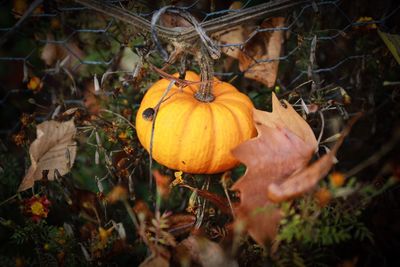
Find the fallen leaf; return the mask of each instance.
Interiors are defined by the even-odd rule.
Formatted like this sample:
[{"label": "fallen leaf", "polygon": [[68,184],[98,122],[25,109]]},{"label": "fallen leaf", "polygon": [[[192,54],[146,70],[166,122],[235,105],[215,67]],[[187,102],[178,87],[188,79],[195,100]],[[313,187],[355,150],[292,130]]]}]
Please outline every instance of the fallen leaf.
[{"label": "fallen leaf", "polygon": [[76,154],[76,142],[72,139],[76,133],[76,129],[73,120],[65,122],[47,121],[37,125],[37,139],[30,144],[29,154],[30,152],[31,165],[21,183],[18,191],[23,191],[32,187],[35,181],[42,179],[42,175],[43,171],[48,171],[47,178],[50,180],[54,180],[57,171],[61,176],[67,174],[70,170],[75,160]]},{"label": "fallen leaf", "polygon": [[279,65],[279,61],[283,40],[283,30],[262,31],[262,29],[279,28],[284,26],[284,17],[276,17],[263,21],[259,27],[260,31],[256,33],[257,26],[253,25],[238,26],[231,29],[216,33],[212,36],[221,44],[224,45],[221,50],[230,57],[238,59],[239,63],[239,69],[244,73],[246,78],[252,79],[262,83],[271,88],[275,83]]},{"label": "fallen leaf", "polygon": [[[229,29],[225,31],[216,33],[213,37],[218,40],[221,45],[226,45],[221,48],[221,51],[227,55],[233,58],[238,59],[241,53],[242,53],[241,48],[242,43],[244,45],[246,33],[247,32],[249,31],[248,27],[244,28],[245,27],[240,25]],[[256,27],[252,27],[253,29]]]},{"label": "fallen leaf", "polygon": [[282,107],[278,99],[273,94],[273,109],[272,113],[255,110],[253,114],[258,136],[243,143],[231,152],[236,158],[247,166],[246,173],[231,188],[240,192],[240,204],[235,207],[238,222],[244,222],[249,235],[260,245],[264,245],[266,241],[271,241],[275,238],[281,216],[281,212],[274,203],[294,198],[314,188],[318,181],[328,173],[334,163],[334,157],[344,138],[348,133],[354,121],[350,122],[349,126],[343,131],[340,138],[331,151],[312,164],[307,166],[317,146],[317,142],[310,127],[294,110],[289,103],[285,102],[286,108]]},{"label": "fallen leaf", "polygon": [[342,132],[338,140],[330,151],[319,159],[305,168],[293,173],[293,174],[288,177],[281,183],[278,181],[271,183],[268,187],[268,198],[275,202],[280,202],[295,198],[305,193],[313,188],[319,181],[321,179],[327,175],[332,167],[336,160],[335,155],[343,142],[345,137],[348,135],[353,124],[359,119],[360,115],[355,115]]},{"label": "fallen leaf", "polygon": [[[218,40],[220,44],[228,46],[222,46],[221,51],[227,55],[236,59],[238,59],[241,52],[241,46],[244,45],[245,40],[248,33],[254,30],[257,27],[254,25],[248,25],[244,26],[241,25],[216,33],[213,36],[214,39]],[[231,10],[237,10],[242,8],[242,3],[239,1],[234,1],[229,8]]]},{"label": "fallen leaf", "polygon": [[181,260],[188,260],[187,258],[201,266],[208,267],[233,267],[238,266],[238,263],[234,260],[228,257],[220,245],[204,237],[196,236],[190,236],[179,244],[177,249],[186,251],[180,254]]},{"label": "fallen leaf", "polygon": [[281,217],[281,213],[270,200],[267,195],[269,185],[274,182],[288,176],[297,170],[304,167],[312,156],[314,148],[306,143],[296,135],[285,128],[273,128],[263,125],[260,121],[255,121],[255,125],[259,134],[258,136],[240,145],[231,152],[236,158],[247,166],[246,173],[233,185],[232,190],[236,190],[240,192],[240,205],[236,207],[235,212],[239,221],[243,221],[246,225],[249,234],[257,243],[262,244],[267,240],[273,240],[277,232],[277,228]]},{"label": "fallen leaf", "polygon": [[[245,72],[245,77],[248,78],[253,79],[262,83],[271,88],[275,83],[279,65],[279,60],[283,39],[283,31],[264,32],[260,32],[248,42],[247,42],[243,53],[240,54],[239,59],[239,67],[241,71]],[[284,17],[277,17],[266,20],[261,24],[260,28],[280,28],[284,26]],[[267,61],[272,60],[274,61]]]},{"label": "fallen leaf", "polygon": [[283,102],[286,107],[284,107],[274,93],[272,93],[272,108],[273,112],[268,112],[257,110],[255,110],[254,115],[255,121],[272,128],[281,127],[287,128],[289,130],[315,149],[317,148],[317,140],[312,130],[308,124],[294,109],[285,99]]}]

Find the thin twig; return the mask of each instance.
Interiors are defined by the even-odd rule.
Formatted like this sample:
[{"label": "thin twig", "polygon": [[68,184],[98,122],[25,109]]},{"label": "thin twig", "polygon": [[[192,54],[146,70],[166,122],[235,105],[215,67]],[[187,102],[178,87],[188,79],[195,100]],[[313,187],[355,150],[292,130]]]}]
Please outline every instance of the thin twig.
[{"label": "thin twig", "polygon": [[226,195],[230,209],[231,209],[232,216],[235,220],[235,214],[232,204],[229,194],[226,187],[223,187],[225,195]]},{"label": "thin twig", "polygon": [[128,201],[128,200],[125,199],[123,200],[122,201],[127,212],[131,220],[138,231],[139,231],[139,224],[135,214],[133,210]]},{"label": "thin twig", "polygon": [[[325,124],[324,119],[323,113],[321,111],[317,112],[319,113],[321,120],[321,129],[317,142],[318,145],[320,144],[324,131]],[[318,150],[318,146],[317,146],[316,150]]]},{"label": "thin twig", "polygon": [[348,178],[353,176],[369,166],[375,163],[381,158],[394,149],[396,144],[400,141],[400,129],[397,129],[394,134],[394,135],[390,141],[382,146],[380,150],[364,161],[357,165],[345,174],[345,177]]},{"label": "thin twig", "polygon": [[[236,12],[232,13],[200,23],[199,25],[204,29],[205,33],[210,34],[232,28],[238,25],[243,25],[252,21],[260,19],[267,16],[271,16],[283,11],[286,11],[290,8],[303,4],[308,4],[311,2],[307,0],[277,0],[243,9],[241,12]],[[136,14],[132,13],[103,1],[89,0],[74,0],[77,2],[85,6],[130,24],[136,31],[141,32],[151,33],[151,23],[145,19]],[[173,29],[157,25],[156,27],[158,37],[165,41],[171,41],[191,46],[200,38],[194,27],[192,27]]]}]

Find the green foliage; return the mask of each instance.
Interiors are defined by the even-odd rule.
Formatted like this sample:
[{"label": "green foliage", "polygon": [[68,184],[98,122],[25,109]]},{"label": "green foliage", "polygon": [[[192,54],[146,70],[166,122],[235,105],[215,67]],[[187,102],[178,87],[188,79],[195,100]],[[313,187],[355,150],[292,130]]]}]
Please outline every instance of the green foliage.
[{"label": "green foliage", "polygon": [[300,212],[296,212],[294,207],[290,207],[288,211],[289,217],[283,220],[281,224],[282,227],[278,239],[281,241],[285,241],[290,243],[296,241],[308,245],[316,245],[329,246],[342,243],[350,240],[353,238],[361,241],[365,239],[372,240],[372,234],[364,224],[358,220],[361,213],[359,209],[351,210],[346,210],[346,205],[341,201],[336,201],[327,207],[320,208],[316,202],[311,198],[299,199],[299,204]]},{"label": "green foliage", "polygon": [[374,243],[374,237],[371,231],[363,222],[363,212],[373,198],[381,194],[394,184],[396,180],[390,179],[381,188],[377,188],[371,185],[364,185],[357,183],[355,179],[350,179],[345,186],[339,188],[325,181],[321,183],[321,187],[328,188],[332,198],[328,205],[322,206],[313,195],[309,195],[297,200],[292,203],[282,203],[282,209],[285,215],[281,223],[280,230],[277,238],[279,246],[279,251],[274,263],[278,266],[327,266],[323,264],[332,260],[332,256],[328,249],[348,243],[349,241]]},{"label": "green foliage", "polygon": [[[278,240],[290,243],[293,242],[298,242],[304,245],[315,245],[330,246],[346,242],[352,239],[362,241],[367,239],[372,242],[373,238],[371,233],[367,227],[360,220],[364,206],[362,205],[348,205],[346,197],[340,197],[332,200],[330,204],[322,208],[313,196],[309,196],[298,200],[295,206],[287,204],[282,206],[287,217],[281,223],[281,229]],[[346,191],[354,191],[355,188],[360,186],[351,182],[347,186],[338,190],[331,188],[334,194],[339,194]],[[365,194],[360,196],[359,202],[367,197]]]}]

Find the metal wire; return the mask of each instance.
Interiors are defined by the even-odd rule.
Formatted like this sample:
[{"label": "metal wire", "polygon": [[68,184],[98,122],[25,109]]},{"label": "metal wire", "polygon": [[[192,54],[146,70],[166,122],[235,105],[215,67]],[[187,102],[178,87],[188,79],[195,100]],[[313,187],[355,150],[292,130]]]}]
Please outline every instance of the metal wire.
[{"label": "metal wire", "polygon": [[[0,39],[4,40],[0,48],[0,89],[0,109],[12,104],[9,99],[19,97],[24,100],[35,95],[26,87],[27,77],[38,76],[43,80],[55,75],[59,76],[62,71],[48,71],[52,68],[56,68],[56,62],[46,67],[41,57],[44,47],[51,45],[55,49],[61,49],[64,57],[68,57],[69,65],[65,67],[64,80],[73,79],[80,91],[84,79],[95,74],[102,75],[118,60],[122,49],[131,39],[131,35],[140,36],[138,32],[129,33],[129,26],[117,17],[107,16],[70,1],[35,1],[36,6],[29,10],[29,1],[25,1],[26,5],[25,10],[16,10],[15,1],[4,1],[0,3],[1,16],[5,18],[0,26]],[[271,58],[255,59],[250,68],[260,63],[279,61],[281,65],[278,73],[277,84],[287,91],[305,82],[310,74],[319,75],[319,79],[331,82],[342,77],[342,68],[349,68],[349,65],[360,64],[366,60],[377,60],[372,56],[352,49],[344,51],[338,43],[347,38],[357,38],[354,33],[365,27],[379,27],[392,17],[399,15],[400,5],[378,19],[361,20],[348,14],[341,1],[306,1],[300,6],[290,10],[284,8],[276,12],[286,18],[285,27],[269,28],[255,27],[244,42],[219,44],[220,48],[239,48],[245,54],[251,57],[246,46],[261,34],[284,32],[285,38],[284,50],[279,57]],[[108,5],[123,12],[135,13],[145,19],[155,12],[154,7],[145,7],[146,1],[130,4],[126,1],[107,1]],[[226,9],[207,11],[201,10],[202,17],[198,19],[206,25],[212,19],[228,14],[240,14],[245,8],[254,7],[256,0],[246,0],[240,9]],[[240,71],[236,68],[226,70],[223,65],[226,57],[216,61],[215,74],[227,80],[239,75],[243,76],[247,70]],[[317,43],[316,55],[322,54],[325,59],[321,60],[317,56],[317,61],[310,72],[307,65],[296,64],[309,56],[311,43],[315,35]],[[4,136],[14,132],[18,125],[18,120],[12,127],[1,129],[0,135]],[[190,13],[195,10],[197,2],[193,1],[183,7]],[[151,41],[150,36],[142,35],[143,45]],[[71,94],[68,99],[82,99],[75,95]],[[72,82],[66,82],[59,85],[70,87]],[[335,19],[324,18],[333,15]],[[28,15],[23,16],[25,11],[29,11]],[[60,91],[67,88],[56,88]],[[10,79],[13,75],[19,77]],[[351,87],[348,79],[347,84]]]}]

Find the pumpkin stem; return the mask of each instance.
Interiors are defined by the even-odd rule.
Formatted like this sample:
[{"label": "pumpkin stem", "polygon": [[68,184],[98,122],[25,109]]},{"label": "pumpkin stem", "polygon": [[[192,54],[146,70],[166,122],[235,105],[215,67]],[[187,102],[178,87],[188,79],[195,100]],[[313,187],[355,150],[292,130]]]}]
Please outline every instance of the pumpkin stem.
[{"label": "pumpkin stem", "polygon": [[213,61],[209,53],[204,45],[202,43],[201,49],[196,55],[196,60],[198,61],[200,68],[201,82],[199,90],[193,96],[198,100],[202,102],[211,102],[216,98],[213,94],[213,78],[214,74],[213,65]]}]

